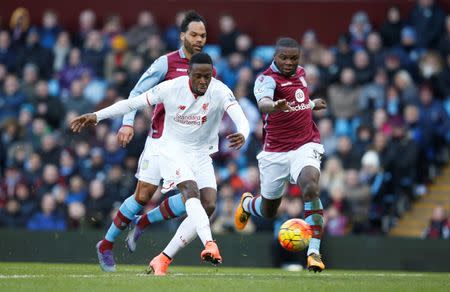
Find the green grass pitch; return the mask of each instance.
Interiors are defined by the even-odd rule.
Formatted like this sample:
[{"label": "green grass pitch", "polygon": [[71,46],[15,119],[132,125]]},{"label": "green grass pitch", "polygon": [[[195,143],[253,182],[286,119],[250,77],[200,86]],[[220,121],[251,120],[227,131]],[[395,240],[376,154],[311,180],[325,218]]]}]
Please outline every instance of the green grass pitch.
[{"label": "green grass pitch", "polygon": [[144,273],[145,266],[119,265],[117,273],[103,273],[96,264],[60,264],[26,263],[0,263],[0,291],[109,291],[121,291],[125,292],[146,291],[197,291],[284,291],[288,292],[303,291],[450,291],[450,273],[395,272],[387,271],[366,271],[328,270],[316,274],[307,271],[295,272],[289,272],[277,269],[239,268],[217,268],[207,265],[199,267],[188,267],[174,266],[170,268],[170,275],[165,277],[156,277]]}]

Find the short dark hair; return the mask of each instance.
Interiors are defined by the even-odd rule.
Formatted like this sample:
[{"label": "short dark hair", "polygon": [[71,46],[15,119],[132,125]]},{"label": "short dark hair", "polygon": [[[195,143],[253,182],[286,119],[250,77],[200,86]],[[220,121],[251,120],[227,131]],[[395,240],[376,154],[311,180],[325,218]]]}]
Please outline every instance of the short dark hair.
[{"label": "short dark hair", "polygon": [[275,48],[276,50],[276,52],[278,52],[279,48],[283,47],[292,48],[296,48],[300,49],[300,45],[299,44],[295,39],[288,37],[282,37],[277,40]]},{"label": "short dark hair", "polygon": [[192,56],[189,63],[189,67],[192,68],[193,65],[196,64],[209,64],[212,66],[213,66],[213,62],[210,56],[206,53],[204,53],[200,52],[193,55]]},{"label": "short dark hair", "polygon": [[190,10],[185,13],[185,16],[180,26],[181,32],[186,32],[190,23],[193,22],[202,22],[206,27],[206,23],[204,18],[194,10]]}]

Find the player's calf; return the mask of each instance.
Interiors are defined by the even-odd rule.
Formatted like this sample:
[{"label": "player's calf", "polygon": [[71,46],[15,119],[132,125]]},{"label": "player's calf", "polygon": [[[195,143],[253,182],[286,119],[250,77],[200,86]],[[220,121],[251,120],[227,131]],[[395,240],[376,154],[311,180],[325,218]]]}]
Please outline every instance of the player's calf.
[{"label": "player's calf", "polygon": [[158,222],[172,219],[186,214],[186,208],[185,210],[184,200],[181,194],[177,194],[163,200],[159,206],[151,210],[145,214],[136,218],[131,227],[128,233],[126,240],[126,246],[130,252],[134,252],[136,248],[137,242],[144,232],[145,228],[150,225]]}]

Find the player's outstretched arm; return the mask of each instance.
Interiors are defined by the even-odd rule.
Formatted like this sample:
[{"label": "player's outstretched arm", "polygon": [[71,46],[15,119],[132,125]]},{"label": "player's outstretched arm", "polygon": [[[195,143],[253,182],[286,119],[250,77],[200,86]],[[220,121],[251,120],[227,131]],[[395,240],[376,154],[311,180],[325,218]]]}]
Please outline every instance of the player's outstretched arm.
[{"label": "player's outstretched arm", "polygon": [[70,127],[73,132],[78,133],[85,127],[88,126],[96,125],[97,121],[97,116],[93,113],[89,113],[77,117],[73,120],[70,123]]},{"label": "player's outstretched arm", "polygon": [[150,104],[154,104],[156,99],[146,92],[132,99],[124,100],[117,102],[110,106],[98,111],[94,113],[89,113],[78,117],[71,121],[70,126],[73,132],[80,132],[84,127],[97,124],[100,121],[109,118],[111,118],[123,115],[129,112],[143,108]]},{"label": "player's outstretched arm", "polygon": [[259,100],[258,105],[259,108],[262,113],[266,113],[270,114],[271,113],[283,111],[284,112],[289,112],[293,111],[293,108],[287,103],[286,99],[282,99],[275,101],[271,100],[273,99],[269,97],[264,97]]},{"label": "player's outstretched arm", "polygon": [[318,98],[311,101],[314,104],[313,109],[314,110],[320,110],[325,109],[327,108],[327,104],[325,100]]},{"label": "player's outstretched arm", "polygon": [[230,117],[235,124],[237,129],[237,133],[230,134],[226,138],[230,143],[229,147],[237,150],[241,148],[245,143],[245,142],[248,137],[250,130],[249,123],[239,104],[237,102],[231,105],[227,108],[227,112]]}]

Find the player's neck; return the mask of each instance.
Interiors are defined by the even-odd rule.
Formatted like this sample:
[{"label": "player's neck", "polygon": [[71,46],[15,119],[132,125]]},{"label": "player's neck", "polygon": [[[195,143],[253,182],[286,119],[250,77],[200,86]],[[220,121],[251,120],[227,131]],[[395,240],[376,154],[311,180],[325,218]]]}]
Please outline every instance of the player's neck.
[{"label": "player's neck", "polygon": [[192,55],[183,45],[182,48],[181,48],[183,52],[185,57],[189,60],[191,59]]}]

